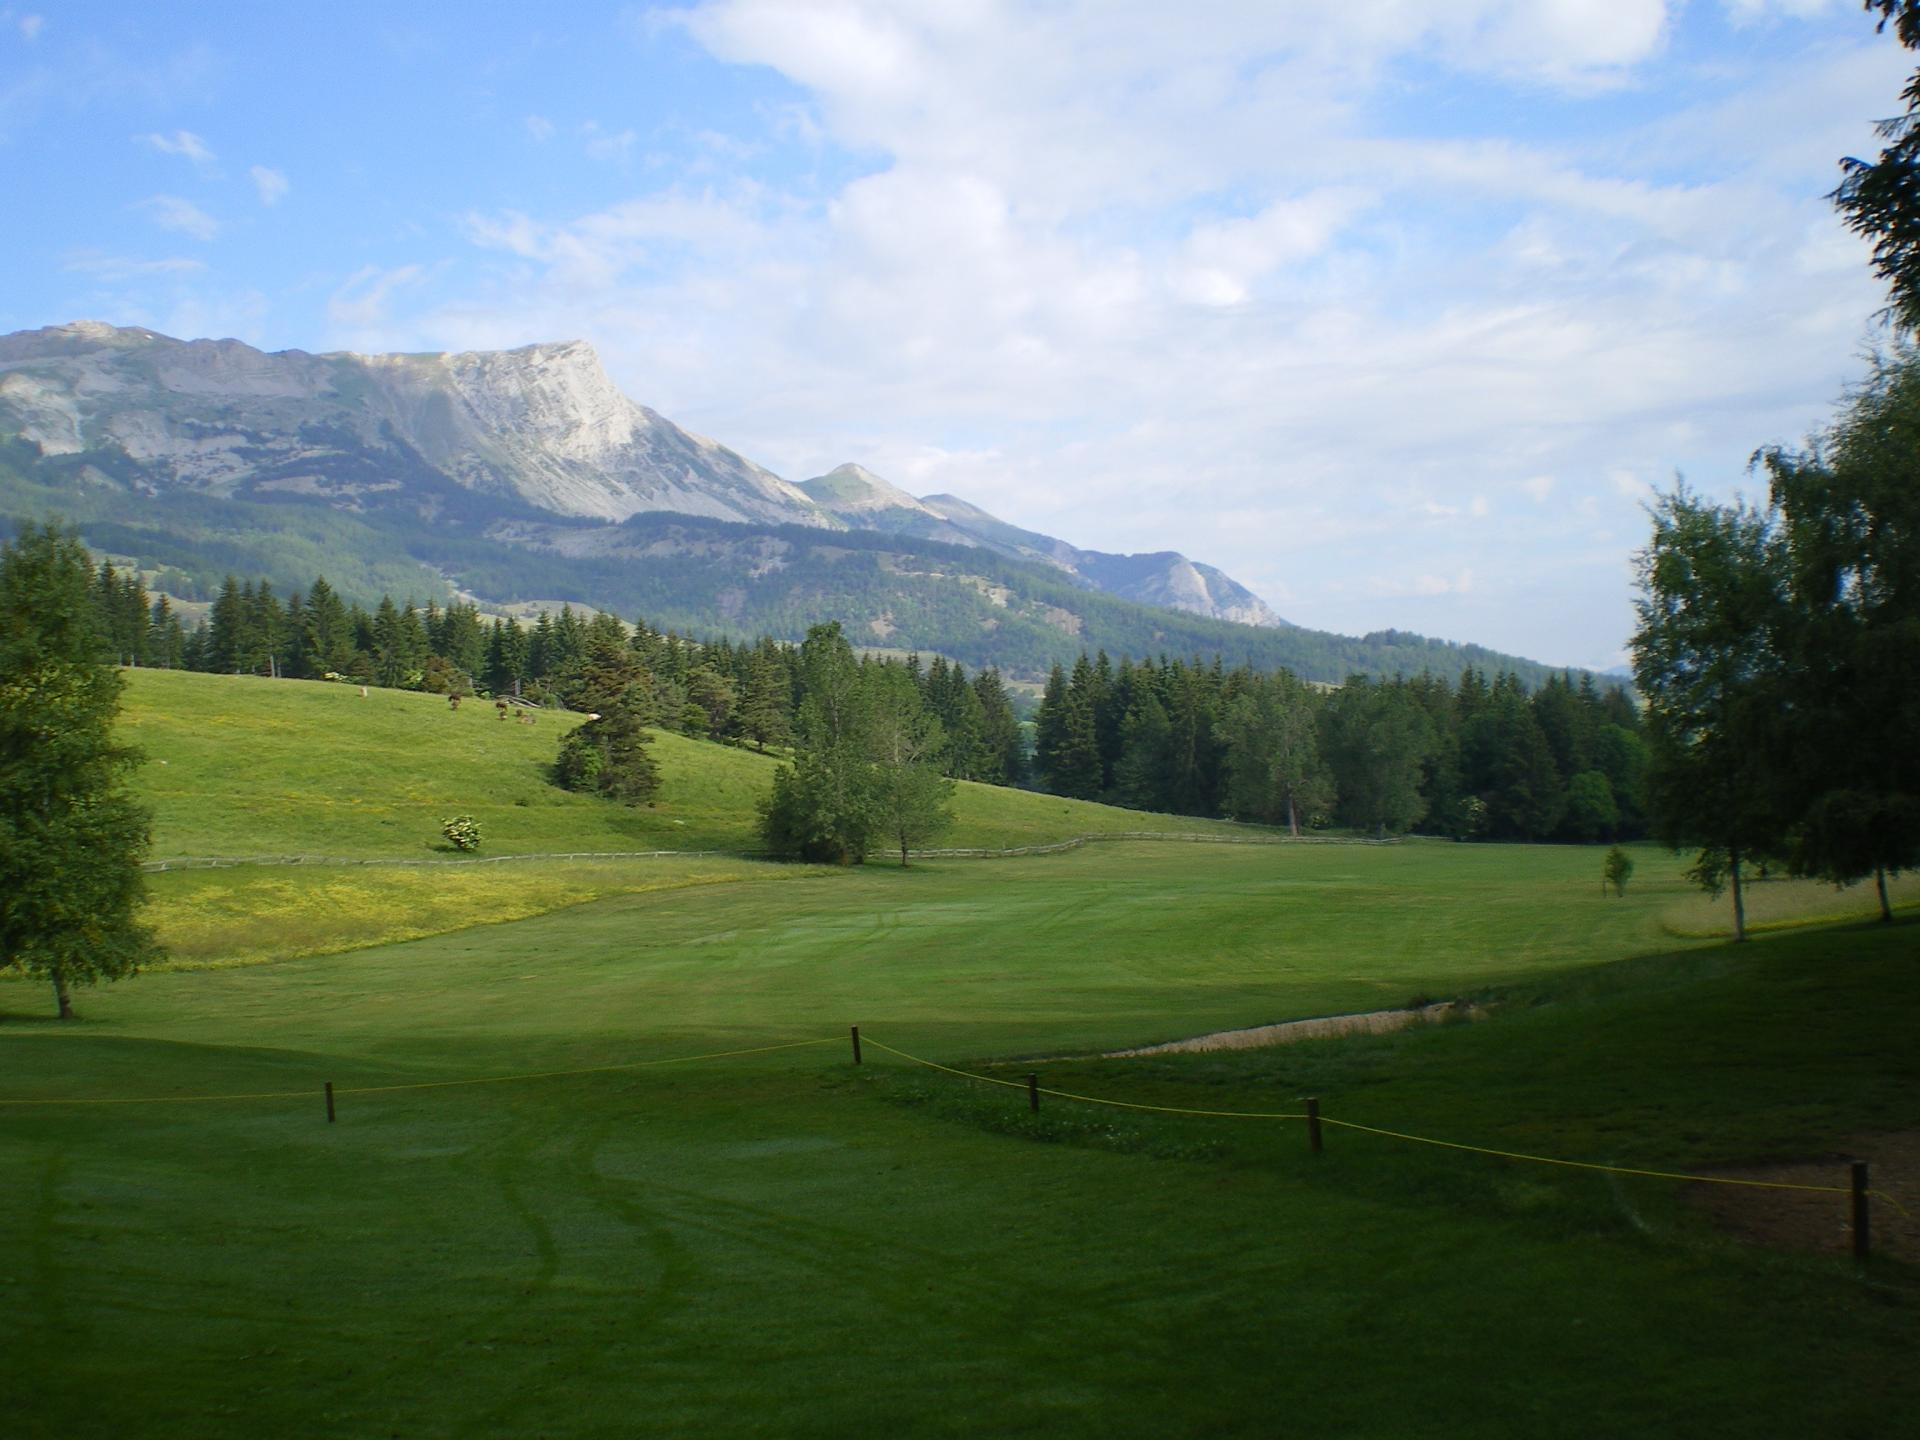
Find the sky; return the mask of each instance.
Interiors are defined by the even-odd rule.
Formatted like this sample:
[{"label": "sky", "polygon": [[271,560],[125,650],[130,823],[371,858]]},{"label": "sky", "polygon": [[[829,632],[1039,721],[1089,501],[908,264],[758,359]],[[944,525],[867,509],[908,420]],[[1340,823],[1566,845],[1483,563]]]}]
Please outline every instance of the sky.
[{"label": "sky", "polygon": [[85,318],[306,351],[472,350],[584,337],[628,395],[796,481],[854,460],[916,494],[955,493],[1014,523],[1106,551],[1178,550],[1228,571],[1295,623],[1348,633],[1399,628],[1595,669],[1619,664],[1633,623],[1632,554],[1648,535],[1647,500],[1680,476],[1711,497],[1755,492],[1751,453],[1814,434],[1865,369],[1885,295],[1827,201],[1844,154],[1868,154],[1915,61],[1850,0],[1034,0],[709,0],[671,5],[0,3],[0,333]]}]

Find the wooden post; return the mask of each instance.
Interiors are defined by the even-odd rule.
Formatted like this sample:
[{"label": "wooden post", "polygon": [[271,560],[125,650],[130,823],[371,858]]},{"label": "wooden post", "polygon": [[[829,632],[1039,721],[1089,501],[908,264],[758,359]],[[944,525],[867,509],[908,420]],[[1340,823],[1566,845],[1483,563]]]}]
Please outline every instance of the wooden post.
[{"label": "wooden post", "polygon": [[1037,1073],[1030,1073],[1027,1077],[1027,1085],[1030,1110],[1037,1114],[1040,1108],[1040,1096]]},{"label": "wooden post", "polygon": [[850,1031],[853,1063],[858,1065],[863,1064],[859,1031],[858,1025],[852,1025]]},{"label": "wooden post", "polygon": [[335,1110],[334,1089],[331,1081],[326,1081],[324,1085],[326,1112],[328,1124],[335,1123]]},{"label": "wooden post", "polygon": [[1317,1155],[1323,1152],[1323,1142],[1319,1108],[1319,1101],[1317,1097],[1309,1097],[1305,1101],[1308,1135],[1311,1152]]},{"label": "wooden post", "polygon": [[1869,1201],[1869,1164],[1864,1161],[1853,1161],[1851,1165],[1851,1221],[1853,1254],[1856,1260],[1864,1262],[1870,1258],[1871,1247]]}]

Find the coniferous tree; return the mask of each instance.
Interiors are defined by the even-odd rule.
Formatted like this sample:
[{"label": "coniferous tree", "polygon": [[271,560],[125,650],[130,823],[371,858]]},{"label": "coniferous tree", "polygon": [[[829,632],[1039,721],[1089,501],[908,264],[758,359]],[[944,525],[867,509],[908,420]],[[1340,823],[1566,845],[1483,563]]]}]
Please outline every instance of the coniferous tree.
[{"label": "coniferous tree", "polygon": [[139,866],[149,843],[150,814],[129,796],[124,778],[140,757],[112,738],[122,679],[103,661],[89,556],[79,541],[48,524],[0,548],[0,967],[42,976],[52,983],[61,1019],[72,1019],[74,986],[128,975],[160,953],[149,930],[136,919],[145,894]]}]

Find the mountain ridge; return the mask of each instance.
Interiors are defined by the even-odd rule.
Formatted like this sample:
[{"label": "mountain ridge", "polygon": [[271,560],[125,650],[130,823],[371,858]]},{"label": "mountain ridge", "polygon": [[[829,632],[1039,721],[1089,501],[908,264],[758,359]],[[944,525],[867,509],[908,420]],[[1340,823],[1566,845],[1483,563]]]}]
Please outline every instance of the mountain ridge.
[{"label": "mountain ridge", "polygon": [[1317,678],[1492,664],[1546,673],[1531,661],[1409,636],[1378,642],[1290,629],[1227,575],[1173,552],[1112,556],[1014,526],[955,496],[915,497],[854,463],[798,485],[634,402],[615,388],[585,341],[546,342],[512,351],[370,356],[260,351],[234,340],[178,341],[148,330],[81,322],[0,337],[0,518],[11,524],[61,513],[103,538],[100,548],[154,570],[169,568],[182,592],[206,589],[225,569],[305,585],[318,573],[357,590],[405,593],[449,594],[454,585],[498,604],[540,596],[642,614],[696,631],[797,636],[818,619],[843,619],[864,643],[945,653],[971,664],[1004,663],[1029,676],[1087,647],[1119,654],[1216,653]]}]

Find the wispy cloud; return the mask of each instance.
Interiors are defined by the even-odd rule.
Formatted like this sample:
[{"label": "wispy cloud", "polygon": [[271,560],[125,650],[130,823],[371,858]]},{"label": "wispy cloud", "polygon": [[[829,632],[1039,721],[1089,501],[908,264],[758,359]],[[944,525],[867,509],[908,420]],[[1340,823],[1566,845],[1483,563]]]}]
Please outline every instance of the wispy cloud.
[{"label": "wispy cloud", "polygon": [[538,114],[530,114],[525,119],[525,125],[529,134],[535,141],[543,143],[552,139],[557,132],[557,128],[552,121]]},{"label": "wispy cloud", "polygon": [[87,275],[104,283],[121,283],[133,280],[161,277],[179,277],[204,272],[207,268],[203,261],[187,257],[169,257],[157,259],[139,259],[98,251],[80,251],[67,254],[62,263],[62,268],[69,272]]},{"label": "wispy cloud", "polygon": [[44,30],[45,18],[38,14],[25,14],[17,18],[17,27],[23,39],[30,43],[36,41]]},{"label": "wispy cloud", "polygon": [[386,269],[370,265],[359,270],[334,292],[328,303],[328,317],[331,324],[360,343],[366,342],[358,337],[376,337],[385,333],[390,325],[389,305],[395,292],[420,283],[427,275],[426,267],[416,264]]},{"label": "wispy cloud", "polygon": [[133,138],[160,153],[185,158],[200,168],[211,168],[217,158],[201,137],[190,131],[182,129],[169,134],[149,133]]},{"label": "wispy cloud", "polygon": [[270,207],[276,205],[290,191],[290,182],[283,172],[260,165],[255,165],[249,168],[249,176],[255,187],[261,204]]},{"label": "wispy cloud", "polygon": [[221,229],[219,221],[185,198],[167,194],[157,194],[137,203],[136,207],[161,228],[182,233],[203,241],[212,241]]},{"label": "wispy cloud", "polygon": [[625,129],[615,132],[603,129],[597,122],[589,121],[579,127],[584,149],[590,158],[602,161],[623,162],[629,158],[640,137],[635,130]]}]

